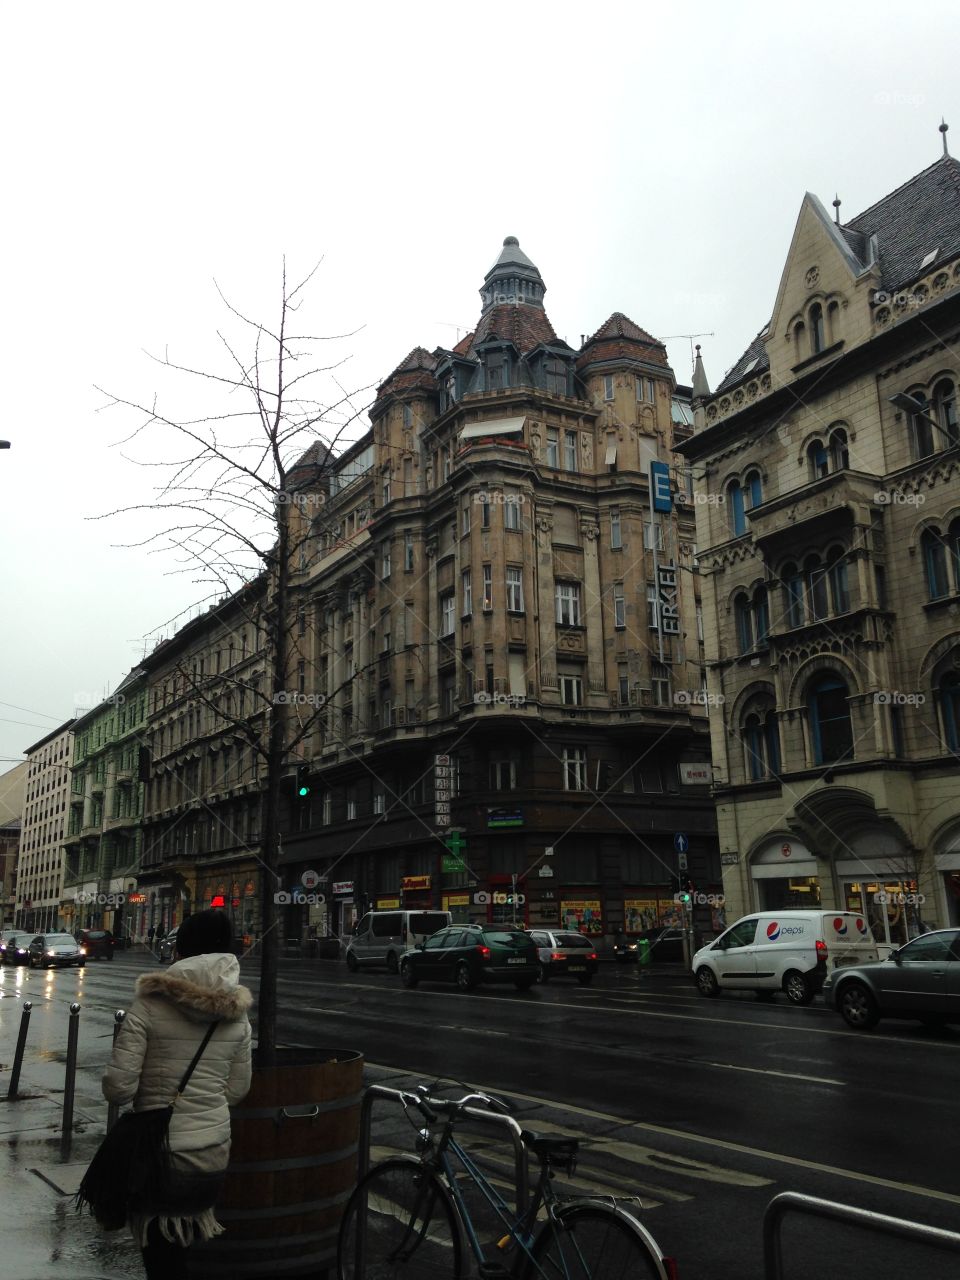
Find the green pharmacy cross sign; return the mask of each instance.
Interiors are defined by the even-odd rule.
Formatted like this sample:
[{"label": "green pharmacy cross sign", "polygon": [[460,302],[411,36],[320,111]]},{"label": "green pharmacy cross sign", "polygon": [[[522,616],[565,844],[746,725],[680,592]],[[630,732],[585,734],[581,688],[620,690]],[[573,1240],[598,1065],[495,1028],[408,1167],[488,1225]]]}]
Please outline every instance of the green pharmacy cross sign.
[{"label": "green pharmacy cross sign", "polygon": [[442,861],[444,871],[448,872],[466,870],[463,858],[463,851],[466,847],[466,842],[460,832],[456,831],[450,833],[445,839],[444,843],[449,851],[449,855],[444,855]]}]

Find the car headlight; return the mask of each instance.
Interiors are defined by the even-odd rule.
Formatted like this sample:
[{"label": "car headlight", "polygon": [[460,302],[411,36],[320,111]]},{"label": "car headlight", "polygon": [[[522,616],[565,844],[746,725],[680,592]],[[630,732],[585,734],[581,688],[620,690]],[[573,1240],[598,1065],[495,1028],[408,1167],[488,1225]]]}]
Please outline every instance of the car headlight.
[{"label": "car headlight", "polygon": [[49,957],[55,957],[57,953],[56,952],[52,950],[48,950],[45,954]]},{"label": "car headlight", "polygon": [[84,956],[87,954],[87,950],[86,946],[79,946],[79,953]]}]

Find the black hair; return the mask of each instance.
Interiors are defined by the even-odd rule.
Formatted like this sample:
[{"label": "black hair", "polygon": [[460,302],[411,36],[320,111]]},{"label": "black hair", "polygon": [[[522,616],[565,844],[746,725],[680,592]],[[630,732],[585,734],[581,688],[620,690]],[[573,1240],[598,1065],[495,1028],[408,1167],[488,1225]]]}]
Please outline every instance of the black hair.
[{"label": "black hair", "polygon": [[187,917],[179,926],[176,942],[176,951],[181,958],[187,958],[206,953],[217,952],[232,952],[232,927],[228,916],[220,910],[209,909]]}]

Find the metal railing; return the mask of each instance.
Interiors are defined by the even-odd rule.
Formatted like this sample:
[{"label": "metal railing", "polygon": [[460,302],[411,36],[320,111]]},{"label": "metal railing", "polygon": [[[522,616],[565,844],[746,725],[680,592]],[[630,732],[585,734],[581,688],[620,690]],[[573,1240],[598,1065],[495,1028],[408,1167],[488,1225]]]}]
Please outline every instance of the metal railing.
[{"label": "metal railing", "polygon": [[795,1192],[784,1192],[777,1196],[768,1204],[763,1222],[764,1280],[784,1280],[781,1232],[783,1218],[791,1212],[840,1222],[951,1252],[960,1253],[960,1234],[864,1209]]},{"label": "metal railing", "polygon": [[[521,1138],[521,1126],[513,1117],[473,1107],[466,1107],[461,1114],[473,1121],[496,1126],[509,1133],[514,1151],[514,1174],[516,1205],[518,1214],[526,1209],[530,1201],[529,1173],[526,1149]],[[409,1096],[409,1092],[372,1084],[364,1092],[361,1104],[359,1140],[358,1181],[370,1167],[370,1146],[373,1104],[378,1099],[385,1099],[401,1104],[405,1093]],[[425,1101],[429,1107],[432,1100],[428,1097]]]}]

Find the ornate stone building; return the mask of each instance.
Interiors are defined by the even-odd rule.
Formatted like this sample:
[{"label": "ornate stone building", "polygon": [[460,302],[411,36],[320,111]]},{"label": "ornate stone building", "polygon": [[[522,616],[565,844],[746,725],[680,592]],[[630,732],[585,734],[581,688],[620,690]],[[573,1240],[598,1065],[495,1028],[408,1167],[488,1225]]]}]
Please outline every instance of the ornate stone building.
[{"label": "ornate stone building", "polygon": [[73,744],[72,719],[26,749],[27,759],[23,800],[21,835],[17,865],[15,923],[27,930],[54,930],[67,926],[60,910],[65,867],[64,839],[68,814],[71,754]]},{"label": "ornate stone building", "polygon": [[261,763],[253,742],[260,742],[268,687],[262,637],[262,578],[204,612],[154,649],[141,664],[147,686],[145,721],[141,737],[140,775],[144,784],[142,845],[132,928],[141,937],[150,927],[168,930],[191,912],[215,905],[229,913],[236,938],[256,938],[260,924]]},{"label": "ornate stone building", "polygon": [[[293,579],[297,621],[290,677],[295,723],[308,729],[298,750],[307,786],[292,788],[284,857],[291,890],[308,870],[325,877],[326,913],[313,910],[311,920],[339,932],[367,907],[446,905],[460,919],[523,918],[532,923],[576,923],[594,934],[654,921],[670,913],[680,871],[674,836],[699,887],[719,887],[714,821],[706,783],[709,759],[692,508],[672,501],[664,514],[651,513],[649,463],[676,464],[675,448],[691,434],[690,389],[678,387],[663,344],[618,312],[576,350],[556,335],[544,308],[545,284],[512,236],[483,281],[480,322],[453,350],[415,348],[378,389],[369,432],[313,482],[306,458],[295,514],[303,546]],[[515,886],[525,902],[506,903]]]},{"label": "ornate stone building", "polygon": [[769,322],[712,395],[700,366],[694,376],[695,435],[680,448],[696,469],[699,559],[703,585],[718,823],[729,919],[746,909],[813,904],[863,909],[881,942],[904,941],[920,922],[960,922],[960,442],[956,405],[957,353],[960,336],[960,165],[945,153],[941,159],[853,219],[831,218],[815,195],[804,197]]},{"label": "ornate stone building", "polygon": [[126,916],[127,897],[135,888],[140,867],[141,847],[142,788],[138,770],[138,755],[146,719],[146,690],[143,670],[135,669],[126,676],[117,689],[94,708],[79,715],[72,725],[73,756],[70,782],[68,826],[63,840],[65,855],[62,896],[62,913],[67,929],[108,928],[119,937],[131,932],[131,921]]}]

